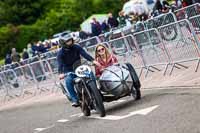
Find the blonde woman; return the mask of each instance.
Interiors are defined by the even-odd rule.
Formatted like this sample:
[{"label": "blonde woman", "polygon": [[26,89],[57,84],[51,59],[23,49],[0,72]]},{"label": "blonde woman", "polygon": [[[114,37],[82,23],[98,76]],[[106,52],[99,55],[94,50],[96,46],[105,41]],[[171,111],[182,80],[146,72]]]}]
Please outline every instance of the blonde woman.
[{"label": "blonde woman", "polygon": [[117,58],[112,54],[111,54],[107,48],[104,44],[99,44],[96,46],[95,53],[95,60],[101,65],[99,66],[95,66],[96,76],[97,78],[100,77],[103,71],[103,69],[109,66],[113,65],[113,64],[118,62]]}]

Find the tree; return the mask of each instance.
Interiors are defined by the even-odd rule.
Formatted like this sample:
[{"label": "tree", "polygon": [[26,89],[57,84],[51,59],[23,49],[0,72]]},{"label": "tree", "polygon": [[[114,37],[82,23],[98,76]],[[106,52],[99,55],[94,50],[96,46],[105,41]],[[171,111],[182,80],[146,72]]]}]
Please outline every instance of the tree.
[{"label": "tree", "polygon": [[46,9],[45,8],[50,1],[51,0],[1,0],[0,3],[0,25],[5,25],[9,23],[16,25],[23,24],[31,24],[35,22],[38,18],[42,16]]},{"label": "tree", "polygon": [[8,50],[13,47],[17,47],[17,50],[22,50],[28,43],[49,38],[54,34],[66,30],[72,30],[74,31],[78,29],[83,21],[93,14],[98,14],[111,12],[116,15],[121,10],[124,3],[123,0],[0,0],[0,57],[3,57]]}]

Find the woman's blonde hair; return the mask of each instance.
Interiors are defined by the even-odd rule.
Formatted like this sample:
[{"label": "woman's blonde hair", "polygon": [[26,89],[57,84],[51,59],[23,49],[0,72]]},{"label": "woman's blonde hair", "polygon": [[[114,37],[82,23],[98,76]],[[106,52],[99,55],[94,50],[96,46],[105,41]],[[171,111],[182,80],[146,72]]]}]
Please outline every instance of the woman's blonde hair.
[{"label": "woman's blonde hair", "polygon": [[105,45],[101,43],[102,44],[98,44],[96,47],[95,52],[95,60],[98,60],[96,59],[100,57],[101,58],[100,54],[99,56],[97,49],[98,51],[98,47],[103,47],[105,49],[106,61],[106,63],[111,54],[110,53],[108,49]]}]

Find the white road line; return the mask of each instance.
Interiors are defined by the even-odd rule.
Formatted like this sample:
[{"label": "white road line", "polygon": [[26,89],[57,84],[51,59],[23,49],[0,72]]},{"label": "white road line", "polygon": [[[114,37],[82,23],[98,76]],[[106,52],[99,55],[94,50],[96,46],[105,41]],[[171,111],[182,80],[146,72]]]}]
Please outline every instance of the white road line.
[{"label": "white road line", "polygon": [[126,101],[127,100],[120,99],[119,100],[106,103],[103,104],[106,106],[112,104],[116,104],[121,103]]},{"label": "white road line", "polygon": [[173,90],[178,88],[170,87],[172,88],[151,88],[147,89],[149,88],[145,89],[141,89],[141,91],[151,91],[164,90]]},{"label": "white road line", "polygon": [[33,130],[40,132],[46,130],[46,128],[37,128]]},{"label": "white road line", "polygon": [[158,105],[157,105],[147,108],[136,111],[131,112],[128,114],[123,116],[119,116],[107,115],[104,117],[94,116],[90,116],[90,118],[100,119],[107,120],[119,120],[123,119],[136,115],[146,115],[153,111],[154,110],[160,106]]},{"label": "white road line", "polygon": [[71,117],[79,117],[83,115],[82,113],[78,113],[76,114],[69,116]]},{"label": "white road line", "polygon": [[70,121],[66,119],[61,119],[56,121],[59,123],[64,123]]},{"label": "white road line", "polygon": [[43,131],[54,127],[55,125],[54,124],[45,128],[38,128],[34,129],[35,132],[33,133],[38,133]]}]

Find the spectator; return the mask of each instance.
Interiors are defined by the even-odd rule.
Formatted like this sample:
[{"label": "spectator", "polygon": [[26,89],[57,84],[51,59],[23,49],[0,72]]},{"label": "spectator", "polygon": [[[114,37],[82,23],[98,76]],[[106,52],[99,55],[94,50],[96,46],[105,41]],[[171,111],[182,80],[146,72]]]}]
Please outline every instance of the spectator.
[{"label": "spectator", "polygon": [[193,4],[198,3],[200,3],[200,0],[192,0],[193,2]]},{"label": "spectator", "polygon": [[15,48],[12,48],[12,52],[11,56],[12,62],[20,62],[20,56],[18,52],[17,53]]},{"label": "spectator", "polygon": [[48,40],[45,40],[43,43],[43,47],[47,50],[45,51],[49,51],[49,50],[51,47],[50,42],[49,44]]},{"label": "spectator", "polygon": [[107,23],[106,24],[106,20],[104,20],[101,25],[102,32],[104,33],[109,31],[109,27]]},{"label": "spectator", "polygon": [[33,56],[36,56],[37,52],[37,43],[35,41],[32,46],[33,54]]},{"label": "spectator", "polygon": [[162,5],[162,12],[165,13],[169,11],[169,6],[170,6],[168,2],[165,0],[163,0]]},{"label": "spectator", "polygon": [[79,36],[81,40],[84,40],[88,38],[89,36],[86,32],[81,30],[79,33]]},{"label": "spectator", "polygon": [[178,9],[182,8],[182,0],[176,0],[176,6]]},{"label": "spectator", "polygon": [[39,54],[47,52],[47,47],[46,49],[40,40],[37,44],[36,49],[36,50]]},{"label": "spectator", "polygon": [[11,64],[12,62],[11,56],[11,52],[9,52],[6,54],[5,61],[5,65]]},{"label": "spectator", "polygon": [[153,8],[153,12],[158,12],[159,15],[161,13],[163,8],[162,9],[162,4],[160,0],[157,0]]},{"label": "spectator", "polygon": [[25,60],[29,58],[29,55],[26,48],[24,48],[23,51],[22,55],[22,59]]},{"label": "spectator", "polygon": [[126,16],[125,18],[124,13],[125,12],[121,11],[119,13],[118,21],[120,26],[125,26],[126,24]]},{"label": "spectator", "polygon": [[182,4],[183,2],[183,7],[185,7],[193,4],[193,1],[191,0],[183,0]]},{"label": "spectator", "polygon": [[33,57],[34,53],[33,48],[32,50],[32,46],[33,45],[29,44],[27,46],[27,51],[29,58]]},{"label": "spectator", "polygon": [[95,19],[97,18],[93,18],[91,22],[92,34],[93,36],[97,36],[101,34],[101,27],[100,23]]},{"label": "spectator", "polygon": [[112,13],[109,13],[108,16],[108,24],[110,28],[113,28],[118,27],[119,24],[116,18],[113,17]]},{"label": "spectator", "polygon": [[51,46],[50,50],[49,48],[50,51],[55,50],[60,47],[59,46],[56,42],[50,42]]}]

